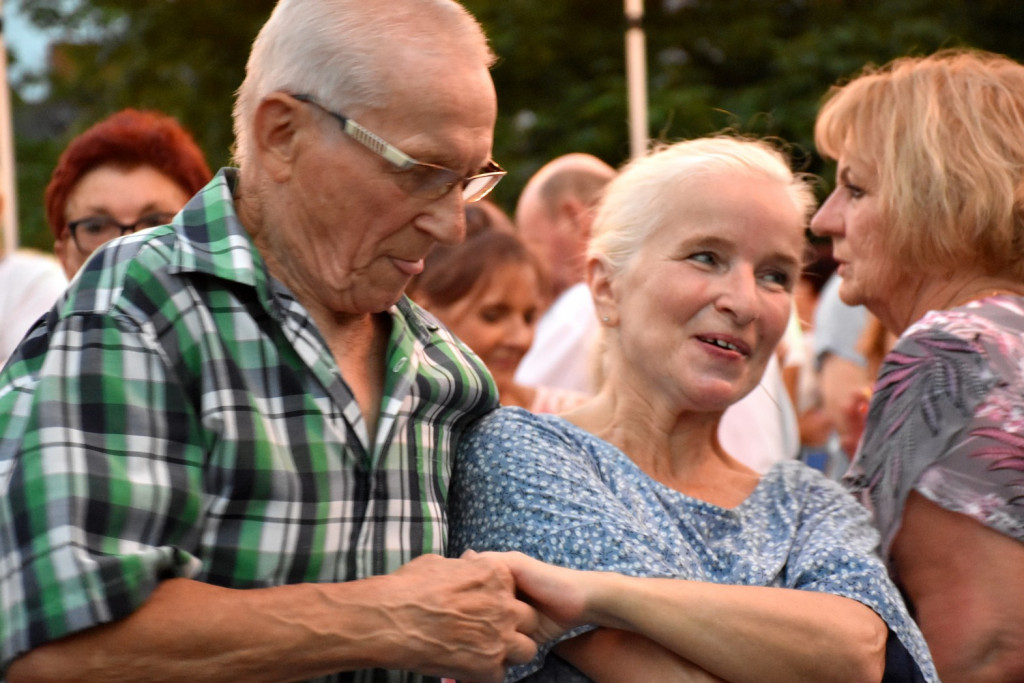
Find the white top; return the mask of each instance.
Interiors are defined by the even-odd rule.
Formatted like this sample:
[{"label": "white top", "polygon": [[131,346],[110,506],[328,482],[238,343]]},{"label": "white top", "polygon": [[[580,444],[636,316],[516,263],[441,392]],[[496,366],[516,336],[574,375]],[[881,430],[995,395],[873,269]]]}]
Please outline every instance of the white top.
[{"label": "white top", "polygon": [[798,423],[793,405],[784,383],[777,355],[773,353],[761,381],[749,394],[726,410],[719,425],[719,439],[725,451],[735,458],[760,474],[764,474],[776,463],[797,458],[800,448]]},{"label": "white top", "polygon": [[0,258],[0,366],[4,365],[30,327],[50,308],[66,287],[67,281],[61,265],[53,258],[38,252],[21,250]]},{"label": "white top", "polygon": [[578,283],[564,291],[544,314],[538,324],[532,346],[519,364],[514,378],[517,383],[526,385],[568,389],[586,393],[593,393],[591,378],[591,348],[598,328],[596,315],[590,292],[586,283]]}]

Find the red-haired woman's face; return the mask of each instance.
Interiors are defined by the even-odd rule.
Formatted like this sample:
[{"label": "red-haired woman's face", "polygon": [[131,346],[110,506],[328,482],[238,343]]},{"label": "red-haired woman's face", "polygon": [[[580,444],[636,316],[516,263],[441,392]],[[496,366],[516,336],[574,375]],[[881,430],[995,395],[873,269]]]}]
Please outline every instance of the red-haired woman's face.
[{"label": "red-haired woman's face", "polygon": [[127,169],[107,164],[94,169],[84,175],[69,193],[65,213],[68,224],[90,218],[101,219],[78,227],[78,244],[73,238],[66,223],[55,243],[55,251],[69,279],[78,271],[92,252],[104,241],[120,234],[116,226],[109,230],[98,227],[107,219],[123,226],[141,224],[139,228],[167,222],[171,216],[179,211],[190,197],[178,184],[156,169],[148,165]]}]

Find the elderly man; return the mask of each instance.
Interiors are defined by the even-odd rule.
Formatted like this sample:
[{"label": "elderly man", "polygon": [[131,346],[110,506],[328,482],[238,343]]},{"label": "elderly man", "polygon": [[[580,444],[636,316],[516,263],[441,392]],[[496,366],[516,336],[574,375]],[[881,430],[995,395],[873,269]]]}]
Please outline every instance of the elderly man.
[{"label": "elderly man", "polygon": [[496,100],[488,69],[493,58],[478,24],[454,0],[281,0],[254,45],[234,112],[239,170],[225,169],[167,226],[113,241],[96,253],[62,302],[19,348],[0,380],[0,638],[7,680],[294,680],[328,676],[340,681],[419,680],[420,674],[499,681],[506,667],[532,658],[538,614],[514,597],[512,574],[492,558],[442,559],[446,541],[445,505],[452,452],[467,424],[497,405],[493,383],[480,362],[401,295],[433,244],[463,238],[463,204],[481,198],[504,174],[490,159]]}]

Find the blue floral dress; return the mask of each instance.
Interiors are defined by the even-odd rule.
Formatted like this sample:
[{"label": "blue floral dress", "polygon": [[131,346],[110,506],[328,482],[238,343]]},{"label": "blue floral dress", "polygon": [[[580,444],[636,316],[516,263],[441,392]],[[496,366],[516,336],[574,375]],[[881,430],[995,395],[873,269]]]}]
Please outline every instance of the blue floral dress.
[{"label": "blue floral dress", "polygon": [[887,561],[907,497],[912,489],[945,509],[964,514],[1006,535],[1024,542],[1024,297],[1000,294],[949,310],[933,311],[905,331],[886,358],[875,387],[860,448],[844,480],[871,511],[882,538],[882,555]]},{"label": "blue floral dress", "polygon": [[[467,549],[504,551],[517,550],[547,562],[576,569],[614,571],[633,576],[668,577],[726,584],[780,587],[824,592],[852,598],[876,611],[916,664],[914,679],[938,680],[923,639],[876,553],[878,536],[865,509],[839,485],[798,461],[776,463],[742,504],[729,510],[686,495],[650,478],[618,448],[558,417],[534,415],[518,408],[503,408],[478,421],[460,445],[452,481],[450,554],[457,555]],[[508,681],[534,674],[530,681],[572,681],[588,679],[557,657],[546,655],[553,643],[548,643],[531,664],[511,670]]]}]

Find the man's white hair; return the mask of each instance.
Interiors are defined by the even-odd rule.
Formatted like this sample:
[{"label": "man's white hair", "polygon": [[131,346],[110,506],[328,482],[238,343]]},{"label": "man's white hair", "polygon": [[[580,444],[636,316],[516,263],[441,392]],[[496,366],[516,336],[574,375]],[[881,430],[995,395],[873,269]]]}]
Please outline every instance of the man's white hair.
[{"label": "man's white hair", "polygon": [[495,60],[480,25],[459,3],[452,0],[280,0],[255,40],[246,67],[246,76],[237,94],[233,114],[235,141],[234,159],[237,165],[244,166],[251,146],[252,119],[259,102],[269,94],[279,91],[312,95],[328,107],[344,112],[366,107],[384,107],[391,96],[388,69],[389,56],[399,49],[412,49],[421,56],[451,52],[455,43],[468,61],[475,59],[488,66]]}]

